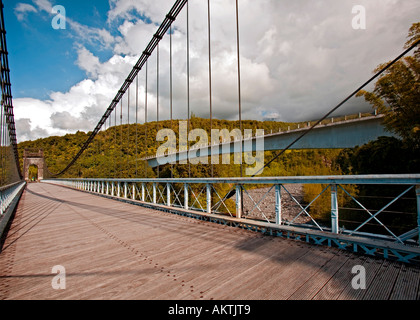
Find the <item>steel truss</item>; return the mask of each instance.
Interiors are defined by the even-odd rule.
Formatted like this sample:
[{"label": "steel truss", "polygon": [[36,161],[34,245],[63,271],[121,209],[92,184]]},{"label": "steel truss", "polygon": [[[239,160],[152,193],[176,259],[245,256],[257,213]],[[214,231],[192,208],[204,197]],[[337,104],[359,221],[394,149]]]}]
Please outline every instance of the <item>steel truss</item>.
[{"label": "steel truss", "polygon": [[[64,179],[44,180],[44,182],[57,184],[146,207],[192,218],[263,233],[268,235],[303,241],[317,245],[324,245],[354,252],[410,263],[420,263],[419,237],[420,233],[420,174],[402,175],[335,176],[235,178],[176,179]],[[398,236],[381,219],[381,213],[413,189],[416,190],[417,216],[417,228]],[[374,212],[365,208],[344,186],[354,184],[404,186],[404,191],[392,199],[381,209]],[[367,219],[351,230],[339,227],[340,215],[337,193],[340,189],[368,215]],[[323,184],[327,185],[308,203],[302,204],[284,187],[291,184]],[[319,221],[311,214],[310,207],[321,195],[330,192],[331,204],[330,224],[324,222]],[[282,218],[282,199],[281,190],[285,191],[299,207],[299,213],[290,221]],[[274,218],[269,218],[267,213],[260,206],[261,202],[274,190]],[[260,218],[249,218],[244,214],[242,196],[250,198],[253,204],[251,211],[260,213]],[[360,229],[373,220],[386,231],[383,233],[362,232]],[[259,199],[252,197],[251,186],[262,186],[270,185],[269,190]],[[222,198],[217,190],[219,184],[229,184],[235,196]],[[309,223],[297,223],[296,219],[300,216],[308,217]]]}]

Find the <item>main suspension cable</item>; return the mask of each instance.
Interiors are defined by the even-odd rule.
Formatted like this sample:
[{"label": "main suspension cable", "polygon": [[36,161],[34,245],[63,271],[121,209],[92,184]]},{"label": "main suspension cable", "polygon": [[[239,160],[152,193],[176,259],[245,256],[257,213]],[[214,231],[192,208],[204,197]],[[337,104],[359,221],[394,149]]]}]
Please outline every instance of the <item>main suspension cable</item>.
[{"label": "main suspension cable", "polygon": [[62,175],[78,160],[81,155],[87,148],[96,136],[101,128],[112,112],[116,107],[129,87],[156,47],[168,30],[171,25],[176,19],[188,0],[176,0],[175,3],[154,35],[151,40],[126,79],[103,116],[95,128],[76,155],[62,171],[52,176],[56,177]]}]

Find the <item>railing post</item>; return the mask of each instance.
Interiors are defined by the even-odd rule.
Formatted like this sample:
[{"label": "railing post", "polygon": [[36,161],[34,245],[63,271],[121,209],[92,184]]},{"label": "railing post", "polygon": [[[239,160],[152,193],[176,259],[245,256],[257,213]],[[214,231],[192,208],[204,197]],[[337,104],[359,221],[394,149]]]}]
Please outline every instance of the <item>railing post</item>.
[{"label": "railing post", "polygon": [[156,183],[153,183],[153,203],[156,204],[157,202],[157,192],[156,187],[157,187]]},{"label": "railing post", "polygon": [[339,227],[338,220],[338,204],[337,189],[337,185],[335,184],[331,184],[331,232],[335,234],[338,234]]},{"label": "railing post", "polygon": [[136,200],[136,183],[133,183],[132,186],[132,199],[135,200]]},{"label": "railing post", "polygon": [[207,213],[211,214],[211,184],[207,184],[206,187],[206,197],[207,209]]},{"label": "railing post", "polygon": [[141,201],[145,202],[145,183],[142,183],[142,190],[141,197]]},{"label": "railing post", "polygon": [[189,209],[189,205],[188,192],[188,185],[186,182],[184,185],[184,207],[187,211]]},{"label": "railing post", "polygon": [[111,187],[111,196],[114,196],[115,194],[115,189],[114,182],[112,182]]},{"label": "railing post", "polygon": [[416,185],[416,191],[417,209],[417,219],[418,237],[418,244],[420,247],[420,185]]},{"label": "railing post", "polygon": [[105,192],[105,182],[103,181],[101,182],[102,188],[101,193],[104,194]]},{"label": "railing post", "polygon": [[106,195],[110,194],[109,193],[109,181],[107,181],[106,184]]},{"label": "railing post", "polygon": [[242,186],[240,185],[236,185],[236,218],[241,218],[242,214]]},{"label": "railing post", "polygon": [[128,190],[127,182],[125,182],[124,185],[124,198],[127,198],[127,190],[128,192],[127,188]]},{"label": "railing post", "polygon": [[168,183],[166,184],[167,194],[167,206],[171,206],[171,187],[170,183]]},{"label": "railing post", "polygon": [[117,184],[117,197],[120,197],[121,188],[120,183],[119,181]]},{"label": "railing post", "polygon": [[275,210],[276,224],[281,225],[282,223],[282,216],[281,197],[281,185],[275,185],[275,202],[276,200],[275,206]]},{"label": "railing post", "polygon": [[3,192],[0,191],[0,218],[3,214]]}]

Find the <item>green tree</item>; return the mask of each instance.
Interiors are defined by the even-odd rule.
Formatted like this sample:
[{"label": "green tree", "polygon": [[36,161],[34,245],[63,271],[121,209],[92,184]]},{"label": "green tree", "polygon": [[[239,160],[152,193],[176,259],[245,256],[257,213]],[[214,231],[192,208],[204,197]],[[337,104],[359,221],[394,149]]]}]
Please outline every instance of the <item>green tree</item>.
[{"label": "green tree", "polygon": [[[384,124],[388,130],[397,134],[402,138],[404,145],[411,148],[420,149],[420,48],[416,48],[413,56],[407,56],[401,59],[384,72],[380,77],[376,83],[373,92],[361,91],[356,96],[362,96],[375,108],[385,115]],[[408,40],[405,45],[406,49],[420,40],[420,22],[413,24],[409,31]],[[377,72],[387,65],[389,62],[378,66],[374,71]]]}]

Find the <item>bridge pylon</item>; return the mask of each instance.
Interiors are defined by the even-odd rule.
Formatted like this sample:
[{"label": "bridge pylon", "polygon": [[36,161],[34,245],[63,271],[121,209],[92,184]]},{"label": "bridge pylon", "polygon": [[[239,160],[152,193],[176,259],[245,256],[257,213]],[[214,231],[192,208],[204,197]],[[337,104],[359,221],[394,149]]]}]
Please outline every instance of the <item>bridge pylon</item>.
[{"label": "bridge pylon", "polygon": [[36,152],[34,152],[28,149],[24,149],[23,160],[23,167],[24,177],[25,181],[29,181],[29,168],[31,165],[35,165],[38,169],[38,176],[37,180],[39,181],[44,179],[45,175],[46,171],[47,173],[45,162],[43,149],[41,149]]}]

